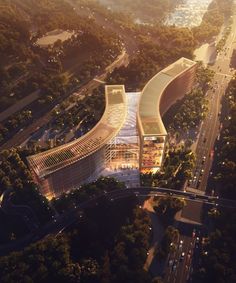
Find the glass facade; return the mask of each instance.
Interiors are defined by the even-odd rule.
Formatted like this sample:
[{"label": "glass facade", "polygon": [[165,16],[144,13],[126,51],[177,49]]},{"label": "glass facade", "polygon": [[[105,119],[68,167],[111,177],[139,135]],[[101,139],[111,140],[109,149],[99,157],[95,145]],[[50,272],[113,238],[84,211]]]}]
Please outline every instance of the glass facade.
[{"label": "glass facade", "polygon": [[141,164],[142,172],[152,172],[154,173],[161,168],[165,147],[166,136],[145,136],[143,140],[142,149],[142,155]]}]

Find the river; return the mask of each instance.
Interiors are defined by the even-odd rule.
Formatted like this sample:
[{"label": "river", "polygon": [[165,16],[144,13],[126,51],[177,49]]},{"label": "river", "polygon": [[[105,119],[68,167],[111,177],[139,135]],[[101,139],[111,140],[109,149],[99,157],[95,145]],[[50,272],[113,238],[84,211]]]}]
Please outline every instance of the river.
[{"label": "river", "polygon": [[165,23],[167,25],[173,25],[181,27],[192,27],[200,25],[203,16],[206,11],[207,11],[208,7],[212,0],[183,0],[182,4],[179,5],[168,17]]}]

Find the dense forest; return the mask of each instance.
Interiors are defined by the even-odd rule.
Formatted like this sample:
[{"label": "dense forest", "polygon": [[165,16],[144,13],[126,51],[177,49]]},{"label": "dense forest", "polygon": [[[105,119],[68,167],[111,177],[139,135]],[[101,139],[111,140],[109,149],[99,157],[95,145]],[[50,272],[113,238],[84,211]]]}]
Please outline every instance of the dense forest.
[{"label": "dense forest", "polygon": [[60,282],[67,283],[65,282],[97,283],[95,282],[112,283],[129,282],[150,283],[151,279],[149,274],[143,270],[143,265],[145,261],[151,235],[150,225],[150,219],[144,210],[136,206],[133,198],[115,202],[112,205],[103,201],[103,203],[86,211],[84,219],[70,227],[61,235],[47,237],[42,241],[33,244],[21,252],[13,253],[6,257],[0,258],[0,280],[2,283],[19,282]]},{"label": "dense forest", "polygon": [[[28,207],[34,211],[38,224],[43,225],[51,219],[53,213],[49,206],[48,200],[43,196],[40,193],[36,186],[33,182],[31,174],[27,166],[25,157],[33,152],[22,150],[11,149],[11,150],[2,151],[0,154],[0,194],[9,191],[11,192],[10,199],[14,205],[23,205]],[[5,226],[0,235],[0,244],[1,244],[20,238],[29,232],[24,222],[26,222],[19,215],[6,211],[3,207],[0,211],[0,222]]]},{"label": "dense forest", "polygon": [[[87,79],[98,70],[95,66],[104,67],[120,52],[118,45],[118,38],[112,33],[108,34],[102,28],[95,25],[92,21],[77,16],[71,6],[62,1],[50,1],[50,6],[47,1],[5,1],[5,5],[2,5],[0,9],[0,55],[2,59],[0,65],[0,92],[1,110],[40,87],[42,98],[48,103],[53,98],[63,94],[67,85],[71,82],[71,72],[76,76],[79,82]],[[75,31],[77,36],[74,36],[63,44],[57,41],[55,48],[40,48],[35,44],[37,39],[48,31],[55,29],[70,30]],[[72,56],[74,65],[70,62]]]}]

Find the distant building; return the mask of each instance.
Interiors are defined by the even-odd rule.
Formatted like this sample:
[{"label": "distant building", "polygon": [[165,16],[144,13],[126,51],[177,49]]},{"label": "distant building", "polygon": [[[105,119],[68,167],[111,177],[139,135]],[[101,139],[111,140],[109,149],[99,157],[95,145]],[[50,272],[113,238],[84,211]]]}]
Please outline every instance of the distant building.
[{"label": "distant building", "polygon": [[110,85],[105,88],[106,107],[103,116],[96,126],[83,136],[76,140],[66,144],[32,156],[27,157],[35,182],[40,186],[41,191],[47,198],[57,197],[63,192],[76,188],[82,184],[96,179],[104,170],[113,173],[113,175],[121,169],[138,170],[142,172],[155,172],[161,169],[163,160],[167,134],[161,117],[176,100],[185,95],[192,87],[194,82],[196,66],[196,62],[182,58],[160,72],[151,79],[146,85],[141,93],[126,93],[123,85]]}]

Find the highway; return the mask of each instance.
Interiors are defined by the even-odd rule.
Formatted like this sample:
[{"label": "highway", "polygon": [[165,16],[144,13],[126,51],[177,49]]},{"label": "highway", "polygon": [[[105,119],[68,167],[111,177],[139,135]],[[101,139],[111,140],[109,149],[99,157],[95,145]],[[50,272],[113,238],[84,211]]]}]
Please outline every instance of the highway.
[{"label": "highway", "polygon": [[187,280],[185,282],[189,279],[189,275],[191,271],[191,266],[194,252],[199,248],[200,236],[199,232],[197,232],[196,228],[192,228],[191,233],[192,234],[187,237],[180,235],[179,239],[175,242],[173,243],[174,249],[174,251],[170,253],[167,260],[167,264],[166,271],[167,275],[165,278],[165,282],[169,282],[173,283],[178,282],[183,282],[183,280]]},{"label": "highway", "polygon": [[[207,190],[210,193],[214,191],[214,188],[207,188],[207,184],[209,176],[211,173],[211,169],[214,156],[214,145],[215,141],[220,135],[220,129],[221,127],[219,118],[221,111],[221,101],[229,82],[232,77],[233,73],[230,67],[230,59],[235,45],[236,17],[234,14],[233,19],[232,30],[228,37],[223,51],[218,54],[215,64],[209,68],[216,72],[212,84],[213,88],[208,91],[206,95],[209,101],[209,110],[207,115],[200,128],[199,135],[195,152],[196,156],[196,165],[193,171],[193,180],[189,182],[188,186],[184,189],[188,190],[192,189],[202,191],[203,193]],[[197,206],[194,210],[190,205],[183,210],[182,216],[185,218],[189,218],[198,221],[200,220],[201,206]]]},{"label": "highway", "polygon": [[214,155],[214,144],[216,139],[220,134],[220,122],[219,118],[221,111],[221,99],[224,94],[230,80],[232,79],[233,71],[230,67],[230,61],[232,54],[233,50],[236,46],[235,36],[236,26],[236,16],[234,15],[233,19],[232,30],[227,40],[223,51],[218,54],[215,64],[208,67],[215,72],[215,75],[212,84],[213,88],[208,91],[206,96],[209,101],[209,109],[208,114],[201,127],[197,146],[196,150],[196,154],[197,162],[193,172],[195,177],[189,185],[191,187],[202,191],[206,191],[207,182],[211,167]]},{"label": "highway", "polygon": [[[231,32],[227,39],[224,49],[219,53],[213,66],[208,66],[212,70],[216,72],[212,84],[213,88],[208,91],[206,95],[209,101],[209,110],[207,115],[200,128],[196,149],[196,165],[193,171],[194,179],[184,188],[188,191],[205,193],[206,192],[214,194],[215,192],[214,188],[207,188],[208,179],[211,172],[212,163],[214,158],[214,145],[215,141],[220,135],[220,131],[221,127],[219,118],[221,113],[221,101],[229,82],[233,76],[233,71],[230,67],[230,61],[233,50],[235,47],[236,16],[234,14]],[[184,256],[183,260],[180,260],[180,256],[178,252],[170,256],[177,265],[178,266],[169,268],[167,262],[166,273],[164,280],[167,283],[186,283],[191,276],[191,266],[192,256],[195,251],[196,254],[195,246],[193,242],[194,240],[189,235],[181,234],[181,240],[183,243],[181,247],[181,251],[184,252]],[[191,221],[201,222],[201,216],[203,203],[196,203],[188,201],[188,205],[182,210],[181,219],[188,219]],[[199,228],[198,233],[202,230]],[[176,269],[174,272],[172,268]]]}]

